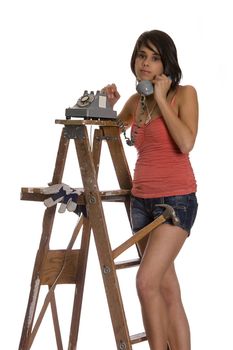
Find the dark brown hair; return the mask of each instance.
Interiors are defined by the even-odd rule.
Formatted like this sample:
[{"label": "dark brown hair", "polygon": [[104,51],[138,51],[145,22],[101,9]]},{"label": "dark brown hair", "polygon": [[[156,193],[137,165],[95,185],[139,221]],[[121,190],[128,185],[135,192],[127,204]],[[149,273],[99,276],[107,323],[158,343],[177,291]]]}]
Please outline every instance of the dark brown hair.
[{"label": "dark brown hair", "polygon": [[162,31],[158,30],[150,30],[152,31],[147,31],[141,34],[137,40],[131,58],[131,64],[130,62],[132,72],[136,77],[135,70],[135,62],[137,55],[137,53],[143,45],[153,51],[153,46],[155,46],[159,52],[164,69],[164,73],[172,79],[171,89],[173,89],[178,85],[180,81],[182,76],[182,72],[179,65],[178,60],[176,47],[173,41],[169,35]]}]

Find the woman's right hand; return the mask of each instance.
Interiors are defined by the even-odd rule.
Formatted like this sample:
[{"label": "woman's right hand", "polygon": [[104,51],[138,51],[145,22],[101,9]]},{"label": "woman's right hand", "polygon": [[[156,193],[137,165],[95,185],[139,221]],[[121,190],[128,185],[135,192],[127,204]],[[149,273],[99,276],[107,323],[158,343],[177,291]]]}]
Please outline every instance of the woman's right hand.
[{"label": "woman's right hand", "polygon": [[108,84],[110,85],[105,86],[101,91],[105,93],[111,106],[113,107],[118,100],[119,100],[120,96],[120,95],[115,84]]}]

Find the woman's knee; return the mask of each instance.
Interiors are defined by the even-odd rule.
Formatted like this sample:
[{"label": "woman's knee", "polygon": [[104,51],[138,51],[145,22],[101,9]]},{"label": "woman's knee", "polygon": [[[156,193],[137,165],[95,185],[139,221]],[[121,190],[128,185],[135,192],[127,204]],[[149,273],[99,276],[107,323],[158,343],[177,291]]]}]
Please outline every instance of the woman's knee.
[{"label": "woman's knee", "polygon": [[156,296],[157,292],[158,294],[160,290],[160,284],[158,280],[153,276],[153,278],[152,278],[145,273],[141,272],[140,269],[139,270],[136,277],[136,287],[138,295],[141,301],[142,300],[149,300],[151,296],[152,297]]}]

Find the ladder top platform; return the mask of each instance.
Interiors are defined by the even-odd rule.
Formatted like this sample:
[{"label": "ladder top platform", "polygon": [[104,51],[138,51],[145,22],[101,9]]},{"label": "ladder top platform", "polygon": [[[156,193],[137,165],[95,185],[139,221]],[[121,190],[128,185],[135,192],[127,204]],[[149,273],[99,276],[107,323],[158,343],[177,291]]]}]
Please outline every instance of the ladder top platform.
[{"label": "ladder top platform", "polygon": [[116,121],[114,120],[108,120],[90,119],[56,119],[55,122],[55,124],[72,125],[78,125],[76,126],[83,125],[88,125],[105,126],[109,126],[118,127],[118,125]]}]

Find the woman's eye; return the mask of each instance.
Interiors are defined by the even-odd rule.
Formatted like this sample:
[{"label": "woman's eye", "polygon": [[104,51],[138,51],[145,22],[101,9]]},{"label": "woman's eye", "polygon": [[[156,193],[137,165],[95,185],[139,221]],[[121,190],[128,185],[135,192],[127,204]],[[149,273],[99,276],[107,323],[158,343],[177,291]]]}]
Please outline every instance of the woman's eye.
[{"label": "woman's eye", "polygon": [[137,58],[141,59],[145,59],[146,58],[145,54],[141,53],[137,53]]},{"label": "woman's eye", "polygon": [[151,57],[149,58],[149,56],[148,58],[146,54],[142,52],[138,52],[137,54],[137,58],[141,60],[145,60],[150,59],[151,61],[155,62],[160,60],[160,56],[158,55],[154,55]]},{"label": "woman's eye", "polygon": [[160,60],[160,57],[156,55],[157,56],[153,56],[152,59],[154,61],[156,61]]}]

